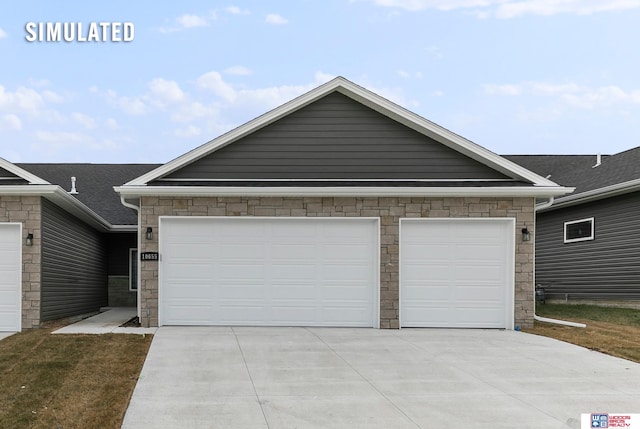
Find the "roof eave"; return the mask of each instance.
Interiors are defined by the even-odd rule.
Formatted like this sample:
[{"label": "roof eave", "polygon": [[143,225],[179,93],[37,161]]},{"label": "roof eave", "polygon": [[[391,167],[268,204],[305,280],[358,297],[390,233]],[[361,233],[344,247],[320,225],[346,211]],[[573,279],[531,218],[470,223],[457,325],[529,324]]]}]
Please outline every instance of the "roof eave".
[{"label": "roof eave", "polygon": [[110,223],[77,199],[68,194],[64,189],[57,185],[45,184],[39,184],[35,185],[14,185],[0,186],[0,195],[13,195],[38,196],[46,198],[88,224],[97,229],[103,231],[110,231],[112,227]]},{"label": "roof eave", "polygon": [[640,178],[625,182],[616,184],[592,190],[570,195],[556,199],[553,205],[548,208],[541,210],[541,212],[545,212],[598,200],[613,197],[615,196],[640,190]]},{"label": "roof eave", "polygon": [[560,196],[570,192],[574,189],[556,186],[502,187],[380,187],[373,186],[355,187],[351,186],[339,187],[239,187],[235,186],[223,187],[197,186],[137,186],[125,185],[118,187],[114,187],[115,191],[124,197],[163,196],[186,196],[190,197],[205,196],[280,196],[284,197],[317,196],[336,196],[369,197],[391,196],[400,197],[458,197],[462,196],[471,197],[533,197],[544,198]]}]

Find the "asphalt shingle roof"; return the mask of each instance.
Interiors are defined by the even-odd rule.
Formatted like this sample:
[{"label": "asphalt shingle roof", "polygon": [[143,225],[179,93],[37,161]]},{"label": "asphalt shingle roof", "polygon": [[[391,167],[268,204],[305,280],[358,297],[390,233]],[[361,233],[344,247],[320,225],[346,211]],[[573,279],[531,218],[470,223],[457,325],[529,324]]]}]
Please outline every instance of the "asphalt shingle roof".
[{"label": "asphalt shingle roof", "polygon": [[138,220],[135,211],[122,205],[118,194],[113,190],[113,186],[119,186],[160,166],[155,164],[54,164],[18,163],[16,165],[53,184],[59,185],[69,192],[71,188],[71,176],[77,177],[76,187],[78,194],[72,195],[113,225],[137,225]]},{"label": "asphalt shingle roof", "polygon": [[504,155],[504,157],[520,165],[545,177],[550,175],[549,179],[561,185],[575,187],[574,195],[637,179],[640,179],[640,146],[629,150],[612,155],[603,155],[600,166],[596,166],[597,155]]}]

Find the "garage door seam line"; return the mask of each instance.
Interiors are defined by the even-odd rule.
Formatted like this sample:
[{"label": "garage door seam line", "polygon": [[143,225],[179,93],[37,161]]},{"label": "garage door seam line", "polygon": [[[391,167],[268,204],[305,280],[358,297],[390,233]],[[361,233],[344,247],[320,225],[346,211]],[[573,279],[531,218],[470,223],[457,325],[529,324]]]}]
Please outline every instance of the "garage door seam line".
[{"label": "garage door seam line", "polygon": [[304,329],[317,338],[331,351],[357,374],[379,394],[389,403],[419,429],[424,429],[417,422],[408,415],[395,403],[390,399],[365,377],[354,367],[342,356],[326,342],[325,343],[324,339],[308,328],[306,326]]},{"label": "garage door seam line", "polygon": [[258,393],[256,389],[255,384],[247,363],[243,350],[241,346],[235,329],[231,327],[233,333],[241,355],[242,359],[253,389],[255,395],[266,425],[268,429],[272,428],[271,427],[267,419],[266,414],[261,401]]}]

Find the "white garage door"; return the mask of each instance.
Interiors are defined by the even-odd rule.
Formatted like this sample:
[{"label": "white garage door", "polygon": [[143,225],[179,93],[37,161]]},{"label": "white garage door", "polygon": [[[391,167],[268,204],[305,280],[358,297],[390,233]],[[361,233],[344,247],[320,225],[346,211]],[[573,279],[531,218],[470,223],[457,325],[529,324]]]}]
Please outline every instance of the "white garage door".
[{"label": "white garage door", "polygon": [[513,328],[514,255],[514,239],[515,223],[513,219],[402,219],[400,223],[400,322],[403,327]]},{"label": "white garage door", "polygon": [[0,223],[0,331],[6,331],[15,332],[21,330],[21,224]]},{"label": "white garage door", "polygon": [[210,218],[160,217],[159,321],[161,325],[252,325],[275,326],[352,326],[373,327],[377,326],[378,254],[379,227],[377,219],[316,218]]}]

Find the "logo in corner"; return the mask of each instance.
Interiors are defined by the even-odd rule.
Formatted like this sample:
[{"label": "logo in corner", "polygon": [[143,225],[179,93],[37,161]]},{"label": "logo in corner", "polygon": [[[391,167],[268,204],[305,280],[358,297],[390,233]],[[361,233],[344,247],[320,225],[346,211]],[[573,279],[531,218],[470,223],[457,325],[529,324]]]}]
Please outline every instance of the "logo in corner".
[{"label": "logo in corner", "polygon": [[591,423],[590,427],[593,428],[609,428],[609,415],[606,413],[595,413],[591,414]]}]

